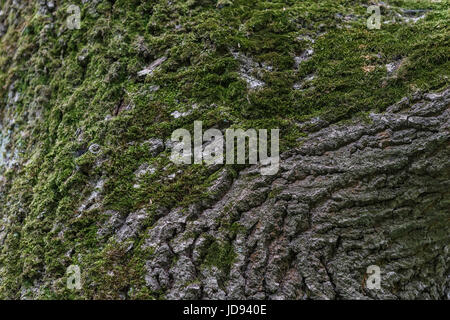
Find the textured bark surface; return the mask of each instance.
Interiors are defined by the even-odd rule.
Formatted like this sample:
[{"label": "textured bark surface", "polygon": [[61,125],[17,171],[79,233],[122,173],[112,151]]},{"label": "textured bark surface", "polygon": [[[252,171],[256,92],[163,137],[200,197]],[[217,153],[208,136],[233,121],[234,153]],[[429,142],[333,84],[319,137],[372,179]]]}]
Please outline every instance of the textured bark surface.
[{"label": "textured bark surface", "polygon": [[[376,1],[382,16],[380,29],[368,29],[372,0],[91,0],[0,0],[0,299],[450,299],[449,257],[450,201],[449,189],[450,15],[449,1],[410,0]],[[206,164],[178,165],[171,161],[172,133],[179,128],[192,132],[195,121],[202,121],[204,132],[208,129],[279,129],[282,154],[279,173],[263,177],[258,166],[227,164],[210,166]],[[381,290],[366,288],[367,268],[373,264],[381,268]],[[80,271],[80,288],[69,287],[72,267]]]},{"label": "textured bark surface", "polygon": [[[168,298],[265,299],[343,298],[348,299],[378,298],[391,299],[446,299],[450,298],[449,259],[449,233],[450,139],[449,122],[450,90],[438,94],[430,94],[410,100],[405,99],[392,106],[384,114],[371,114],[368,122],[359,121],[339,126],[330,126],[318,120],[307,124],[316,132],[304,142],[301,148],[283,155],[279,175],[260,177],[257,168],[251,168],[240,174],[233,183],[225,171],[213,188],[221,188],[213,205],[205,207],[194,205],[186,211],[176,209],[160,218],[151,230],[146,245],[155,248],[154,257],[147,262],[147,283],[154,291],[163,286],[169,288]],[[228,268],[199,269],[201,254],[211,244],[207,235],[225,243],[231,241],[234,253]],[[382,271],[382,290],[365,289],[365,273],[368,265],[378,265]],[[241,228],[228,228],[236,222]],[[172,263],[173,256],[177,257],[176,263]],[[191,234],[202,234],[198,238]]]}]

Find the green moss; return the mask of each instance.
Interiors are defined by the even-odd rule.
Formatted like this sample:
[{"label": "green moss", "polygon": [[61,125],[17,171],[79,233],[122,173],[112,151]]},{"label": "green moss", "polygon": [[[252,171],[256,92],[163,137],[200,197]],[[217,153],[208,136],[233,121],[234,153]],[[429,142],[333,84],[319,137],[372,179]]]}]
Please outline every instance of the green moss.
[{"label": "green moss", "polygon": [[275,198],[282,192],[283,188],[279,187],[280,188],[276,188],[271,191],[270,192],[268,196],[269,199],[271,199]]},{"label": "green moss", "polygon": [[[262,1],[256,0],[212,1],[170,1],[141,1],[59,2],[54,13],[38,14],[39,5],[31,2],[17,12],[11,0],[0,0],[3,10],[8,13],[7,30],[0,43],[0,97],[2,118],[14,117],[16,122],[11,138],[12,147],[20,150],[21,164],[14,168],[0,168],[0,174],[7,180],[2,187],[0,217],[9,217],[6,238],[0,252],[0,298],[19,298],[22,284],[32,285],[44,273],[48,275],[41,298],[111,298],[108,292],[125,292],[131,298],[164,298],[164,292],[151,292],[145,287],[143,262],[149,253],[141,252],[140,245],[146,236],[140,236],[131,251],[125,253],[121,245],[97,236],[97,231],[105,221],[106,210],[114,210],[123,215],[145,208],[149,214],[142,234],[153,225],[156,207],[172,208],[208,198],[207,190],[220,171],[213,172],[201,165],[177,167],[168,160],[169,151],[151,156],[142,143],[149,138],[168,139],[173,130],[181,127],[192,129],[193,120],[203,120],[204,127],[281,129],[281,151],[298,146],[297,139],[307,134],[299,129],[297,122],[318,116],[333,123],[350,119],[356,114],[367,120],[368,111],[380,111],[414,92],[439,90],[449,85],[449,2],[433,3],[426,1],[388,1],[392,8],[383,12],[383,20],[391,19],[399,8],[434,9],[414,24],[383,24],[381,30],[366,30],[366,1]],[[240,75],[242,63],[234,58],[231,51],[241,53],[258,64],[269,66],[256,75],[266,86],[251,91]],[[235,256],[230,244],[213,241],[205,257],[205,265],[228,270]],[[88,282],[81,292],[68,291],[63,280],[67,266],[79,262]],[[80,205],[91,195],[97,179],[106,176],[98,209],[79,212]],[[81,30],[68,30],[65,26],[68,4],[79,4],[82,14]],[[141,78],[136,74],[162,55],[168,58],[150,75]],[[157,169],[154,174],[145,175],[135,189],[135,172],[145,162]],[[311,58],[294,69],[294,59],[310,47],[315,51]],[[384,65],[399,60],[405,61],[394,76],[388,75]],[[189,116],[173,119],[171,112],[191,110],[194,103],[198,106]],[[301,91],[292,86],[311,74],[315,76]],[[222,227],[237,233],[245,231],[234,223],[223,222]],[[21,94],[14,108],[8,104],[10,92]],[[101,145],[101,153],[93,154],[86,150],[93,142]],[[345,23],[335,16],[353,14],[357,19]],[[226,166],[234,177],[244,166]],[[304,40],[306,35],[316,39],[314,43]],[[106,274],[111,271],[118,275],[115,280]]]},{"label": "green moss", "polygon": [[207,249],[203,262],[203,265],[207,267],[215,266],[225,274],[228,274],[236,256],[230,243],[223,243],[218,241],[214,239]]}]

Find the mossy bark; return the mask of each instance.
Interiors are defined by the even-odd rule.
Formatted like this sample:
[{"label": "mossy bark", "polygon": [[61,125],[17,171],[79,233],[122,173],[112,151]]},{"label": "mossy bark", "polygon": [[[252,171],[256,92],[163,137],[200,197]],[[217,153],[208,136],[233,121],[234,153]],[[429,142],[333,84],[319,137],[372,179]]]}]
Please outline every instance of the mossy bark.
[{"label": "mossy bark", "polygon": [[[127,1],[36,1],[0,0],[0,298],[116,299],[183,298],[443,298],[448,297],[448,156],[449,18],[449,1],[385,1],[381,6],[383,24],[379,30],[366,29],[368,1],[261,1],[251,0]],[[279,128],[283,158],[281,174],[265,181],[250,166],[176,166],[170,161],[169,138],[175,128],[192,129],[195,120],[203,121],[203,128]],[[373,293],[360,286],[368,261],[385,269],[384,291]],[[66,287],[68,265],[79,264],[82,275],[82,290],[71,290]],[[70,29],[67,23],[69,5],[80,7],[80,29]]]}]

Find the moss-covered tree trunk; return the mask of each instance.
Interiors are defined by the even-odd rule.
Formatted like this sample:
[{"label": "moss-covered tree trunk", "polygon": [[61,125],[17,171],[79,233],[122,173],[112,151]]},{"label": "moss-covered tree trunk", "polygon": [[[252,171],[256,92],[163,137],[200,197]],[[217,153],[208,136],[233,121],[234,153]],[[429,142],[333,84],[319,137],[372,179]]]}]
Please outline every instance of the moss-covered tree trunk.
[{"label": "moss-covered tree trunk", "polygon": [[[326,0],[322,1],[192,0],[42,1],[0,0],[0,298],[17,299],[185,299],[189,298],[246,299],[367,299],[448,299],[450,294],[449,267],[449,163],[450,39],[448,2],[402,0],[380,2],[381,28],[367,28],[371,1]],[[180,127],[192,131],[194,121],[203,121],[203,128],[280,129],[281,163],[277,175],[262,176],[257,165],[175,165],[171,160],[171,133]],[[381,289],[368,288],[368,266],[379,267]],[[80,267],[81,288],[67,286],[70,266]]]}]

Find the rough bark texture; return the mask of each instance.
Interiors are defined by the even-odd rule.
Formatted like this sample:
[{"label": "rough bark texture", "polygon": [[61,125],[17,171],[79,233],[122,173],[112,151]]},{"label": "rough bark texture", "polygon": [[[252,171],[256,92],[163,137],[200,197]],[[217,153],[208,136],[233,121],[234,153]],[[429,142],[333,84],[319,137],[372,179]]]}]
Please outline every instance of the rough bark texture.
[{"label": "rough bark texture", "polygon": [[[160,218],[149,232],[150,237],[146,244],[155,248],[155,256],[147,262],[147,282],[155,291],[162,286],[169,288],[168,298],[251,299],[275,299],[334,298],[355,299],[373,298],[396,299],[448,299],[450,295],[449,266],[449,247],[450,121],[450,90],[439,94],[430,94],[410,100],[405,99],[394,105],[382,114],[371,114],[368,122],[359,121],[339,126],[316,121],[312,127],[318,131],[305,141],[300,149],[284,154],[279,175],[259,178],[257,167],[243,171],[235,181],[228,178],[226,170],[213,188],[221,189],[214,204],[205,208],[194,205],[186,211],[176,209]],[[210,244],[210,239],[231,243],[234,254],[230,257],[229,249],[218,246],[209,254],[218,260],[229,259],[229,265],[220,264],[212,269],[199,269],[200,257]],[[377,264],[382,270],[382,290],[365,289],[366,267]],[[236,223],[243,229],[229,228]],[[172,263],[172,256],[177,256],[176,264]],[[202,234],[198,238],[191,234]]]},{"label": "rough bark texture", "polygon": [[[407,0],[377,1],[383,18],[380,29],[367,29],[371,0],[91,0],[0,0],[0,299],[450,299],[449,255],[449,190],[450,18],[449,1]],[[203,129],[279,129],[282,158],[277,175],[260,176],[260,167],[247,165],[176,165],[170,160],[172,131],[182,128],[192,132],[195,121],[202,121]],[[366,288],[367,268],[370,264],[381,268],[381,291]],[[81,273],[81,289],[68,287],[71,266],[78,266]],[[79,28],[69,23],[76,15],[79,9]]]}]

